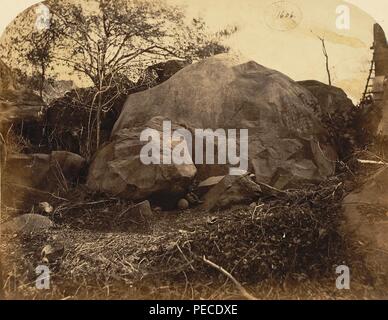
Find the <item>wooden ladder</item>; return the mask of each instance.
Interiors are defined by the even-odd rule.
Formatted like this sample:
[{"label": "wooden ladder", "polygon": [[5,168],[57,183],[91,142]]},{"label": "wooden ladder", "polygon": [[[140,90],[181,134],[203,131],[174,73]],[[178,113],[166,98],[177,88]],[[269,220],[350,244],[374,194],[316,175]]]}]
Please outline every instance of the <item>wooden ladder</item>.
[{"label": "wooden ladder", "polygon": [[363,95],[362,101],[365,101],[366,97],[371,94],[373,94],[372,87],[373,89],[373,81],[375,78],[375,62],[376,61],[372,60],[366,85]]}]

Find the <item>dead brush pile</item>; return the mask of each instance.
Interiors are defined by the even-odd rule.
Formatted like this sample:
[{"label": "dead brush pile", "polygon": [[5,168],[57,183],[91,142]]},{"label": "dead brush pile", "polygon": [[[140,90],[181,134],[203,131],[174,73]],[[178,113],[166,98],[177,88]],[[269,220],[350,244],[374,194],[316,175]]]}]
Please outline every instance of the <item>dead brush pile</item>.
[{"label": "dead brush pile", "polygon": [[262,199],[255,208],[249,207],[241,208],[209,218],[207,222],[197,226],[192,230],[180,230],[180,236],[169,242],[163,244],[155,251],[143,257],[149,261],[149,267],[159,274],[164,273],[175,275],[182,272],[186,274],[194,273],[201,276],[212,274],[212,267],[205,263],[204,257],[232,274],[241,281],[252,283],[267,278],[283,278],[290,275],[309,276],[322,275],[328,272],[332,274],[336,265],[342,264],[345,256],[346,245],[344,240],[339,233],[339,228],[341,221],[341,201],[345,192],[344,184],[337,177],[321,186],[308,186],[302,190],[291,190],[275,198]]}]

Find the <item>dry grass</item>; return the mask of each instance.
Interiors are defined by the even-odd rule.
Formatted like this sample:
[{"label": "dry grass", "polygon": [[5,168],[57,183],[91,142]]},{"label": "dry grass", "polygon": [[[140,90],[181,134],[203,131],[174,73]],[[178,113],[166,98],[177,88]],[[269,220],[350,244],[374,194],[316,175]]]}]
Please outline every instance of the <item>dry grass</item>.
[{"label": "dry grass", "polygon": [[[155,213],[151,230],[145,231],[131,223],[118,223],[117,216],[129,207],[132,203],[113,198],[106,198],[88,194],[83,189],[73,190],[64,196],[68,201],[56,201],[55,206],[56,210],[52,217],[58,227],[45,234],[2,238],[1,252],[3,264],[3,275],[6,298],[49,299],[215,299],[244,298],[236,286],[223,274],[202,261],[204,256],[231,274],[252,294],[260,299],[368,299],[386,298],[386,286],[373,277],[364,264],[360,247],[349,239],[344,239],[339,232],[342,216],[341,200],[347,191],[346,184],[342,179],[334,178],[320,186],[307,186],[302,190],[289,190],[286,195],[270,196],[259,199],[256,207],[239,207],[224,211],[209,213],[193,209],[185,212],[173,212]],[[65,243],[65,253],[61,260],[51,264],[52,280],[51,291],[40,291],[35,288],[35,267],[42,263],[40,253],[46,243]],[[352,269],[352,290],[343,292],[335,289],[335,265],[346,264]]]}]

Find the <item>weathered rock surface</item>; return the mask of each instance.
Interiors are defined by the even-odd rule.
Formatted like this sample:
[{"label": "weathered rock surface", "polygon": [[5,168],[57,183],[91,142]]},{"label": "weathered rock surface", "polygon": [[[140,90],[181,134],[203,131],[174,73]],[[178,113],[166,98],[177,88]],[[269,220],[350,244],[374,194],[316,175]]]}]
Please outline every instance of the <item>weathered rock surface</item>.
[{"label": "weathered rock surface", "polygon": [[12,72],[0,59],[0,131],[3,132],[8,129],[8,126],[13,123],[23,120],[24,121],[34,121],[42,119],[42,111],[45,105],[41,98],[35,94],[30,90],[28,90],[17,84],[12,74]]},{"label": "weathered rock surface", "polygon": [[47,197],[41,196],[47,192],[53,192],[59,188],[68,186],[69,182],[77,180],[84,169],[86,162],[81,156],[67,152],[54,152],[51,154],[12,154],[7,157],[3,171],[3,200],[11,206],[15,208],[27,208],[31,205],[38,205],[40,201],[48,201]]},{"label": "weathered rock surface", "polygon": [[198,194],[201,196],[207,193],[211,188],[215,186],[222,181],[225,177],[226,176],[213,176],[199,183],[197,190]]},{"label": "weathered rock surface", "polygon": [[379,24],[374,24],[374,42],[373,46],[374,52],[373,60],[375,61],[375,77],[372,83],[373,87],[372,88],[373,93],[372,95],[374,103],[373,108],[375,109],[379,109],[380,113],[380,117],[378,119],[378,124],[376,129],[376,133],[382,136],[386,139],[388,135],[388,85],[388,46],[387,39],[385,33],[383,29]]},{"label": "weathered rock surface", "polygon": [[173,165],[143,165],[139,158],[140,151],[144,143],[139,141],[140,132],[147,128],[161,127],[163,117],[192,131],[196,129],[249,129],[249,170],[255,173],[257,181],[269,184],[278,188],[283,188],[294,185],[302,181],[319,181],[334,173],[336,154],[328,143],[327,135],[313,109],[319,103],[312,93],[277,71],[271,70],[252,62],[242,63],[232,55],[220,55],[187,67],[177,73],[164,83],[149,90],[129,96],[119,119],[116,123],[112,132],[111,143],[103,147],[97,154],[90,168],[88,179],[89,188],[137,200],[146,199],[156,194],[175,195],[183,192],[195,175],[200,179],[228,174],[229,165],[198,165],[197,169],[192,165],[179,166]]},{"label": "weathered rock surface", "polygon": [[180,199],[177,204],[178,209],[181,210],[185,210],[189,209],[190,205],[191,204],[187,201],[189,200],[184,199]]},{"label": "weathered rock surface", "polygon": [[308,90],[316,97],[318,101],[317,110],[316,110],[321,117],[329,114],[330,115],[336,117],[341,117],[345,119],[349,118],[355,106],[352,101],[348,98],[346,94],[343,90],[339,88],[334,86],[330,86],[321,82],[315,80],[299,81],[298,83],[302,86]]},{"label": "weathered rock surface", "polygon": [[78,155],[63,151],[59,152],[53,152],[51,155],[47,154],[12,154],[7,157],[4,173],[4,179],[5,183],[13,184],[45,190],[53,190],[53,187],[58,184],[58,179],[62,179],[62,175],[68,180],[72,180],[78,178],[82,169],[83,169],[87,161]]},{"label": "weathered rock surface", "polygon": [[120,225],[125,225],[142,229],[149,229],[151,226],[153,214],[149,201],[144,201],[138,204],[137,204],[130,208],[119,217],[120,219],[119,221]]},{"label": "weathered rock surface", "polygon": [[55,151],[52,152],[50,161],[51,165],[58,165],[63,175],[68,181],[72,181],[79,178],[81,172],[86,165],[86,160],[82,157],[80,155],[69,152],[63,151]]},{"label": "weathered rock surface", "polygon": [[345,210],[345,216],[344,231],[348,234],[354,236],[358,243],[362,244],[366,257],[366,261],[370,268],[376,272],[384,275],[388,281],[388,271],[386,267],[388,264],[388,197],[387,193],[388,187],[388,168],[384,168],[371,177],[367,183],[358,190],[352,193],[345,198],[343,202]]},{"label": "weathered rock surface", "polygon": [[249,204],[256,200],[262,193],[260,186],[255,183],[247,174],[243,176],[227,176],[224,178],[205,195],[203,199],[204,203],[202,204],[202,208],[209,211],[217,209],[229,208],[230,206],[240,204]]},{"label": "weathered rock surface", "polygon": [[53,227],[54,223],[48,218],[40,215],[34,214],[26,214],[21,216],[17,217],[10,221],[5,223],[1,226],[2,232],[6,234],[24,234],[37,233],[45,231]]},{"label": "weathered rock surface", "polygon": [[[186,67],[160,85],[149,90],[129,96],[120,117],[113,128],[112,141],[119,141],[125,132],[134,128],[146,128],[148,120],[160,115],[191,130],[198,129],[249,129],[249,170],[255,173],[258,181],[276,186],[287,187],[302,181],[320,181],[334,173],[336,154],[328,141],[326,131],[315,114],[313,108],[318,102],[311,92],[281,73],[264,67],[252,61],[243,63],[232,55],[219,55]],[[107,167],[107,161],[112,162],[112,144],[98,153],[90,175],[95,182],[91,187],[113,192],[124,192],[124,188],[118,188],[107,182],[104,172]],[[218,165],[226,169],[213,171],[217,165],[199,165],[197,177],[201,180],[214,176],[228,174],[229,165]],[[103,160],[110,153],[109,159]]]},{"label": "weathered rock surface", "polygon": [[308,90],[317,98],[318,102],[317,106],[312,106],[315,113],[323,124],[326,129],[330,132],[331,140],[337,151],[340,155],[343,158],[349,155],[360,133],[357,127],[357,121],[358,110],[342,89],[332,86],[327,85],[318,81],[312,80],[297,82]]},{"label": "weathered rock surface", "polygon": [[[115,139],[109,144],[103,147],[98,153],[89,169],[89,173],[87,181],[87,185],[90,189],[117,195],[126,198],[134,200],[143,200],[153,196],[160,196],[169,195],[178,197],[184,195],[186,190],[194,178],[197,172],[196,167],[192,164],[175,165],[175,164],[164,165],[155,164],[147,165],[143,164],[140,158],[140,152],[147,142],[140,142],[140,133],[146,128],[151,128],[157,130],[162,135],[163,117],[157,117],[152,119],[143,127],[135,127],[124,129],[117,133]],[[163,149],[159,155],[163,157]],[[174,130],[180,127],[174,126]]]}]

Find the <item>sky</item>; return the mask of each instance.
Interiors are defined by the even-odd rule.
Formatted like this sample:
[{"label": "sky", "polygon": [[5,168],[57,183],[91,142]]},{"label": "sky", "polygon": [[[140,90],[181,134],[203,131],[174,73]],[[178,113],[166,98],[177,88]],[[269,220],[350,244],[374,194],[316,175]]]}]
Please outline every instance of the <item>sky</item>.
[{"label": "sky", "polygon": [[[388,31],[388,8],[387,0],[350,0],[346,1],[330,0],[285,0],[281,7],[292,11],[295,15],[296,25],[279,24],[273,14],[278,9],[277,0],[166,0],[172,3],[185,5],[189,16],[202,16],[211,28],[216,30],[228,25],[235,25],[239,26],[239,32],[228,40],[228,45],[235,51],[247,58],[265,66],[283,72],[295,80],[315,79],[327,83],[327,75],[321,43],[317,36],[324,37],[329,57],[330,67],[334,85],[343,88],[346,92],[355,102],[359,99],[365,85],[371,57],[372,33],[373,24],[376,20]],[[33,0],[1,0],[0,23],[0,34],[4,31],[6,26],[21,12],[39,1]],[[344,3],[349,6],[350,28],[345,30],[339,30],[336,24],[337,16],[336,9]]]}]

